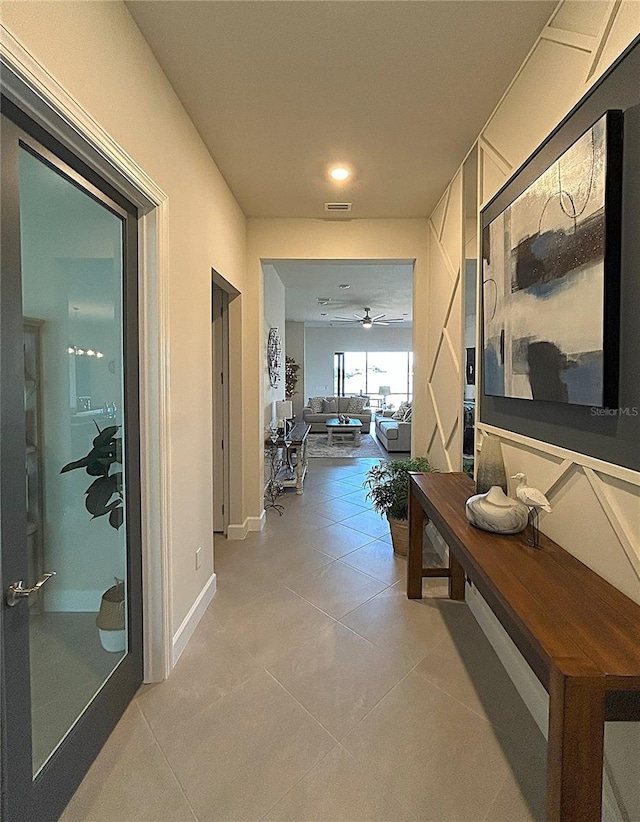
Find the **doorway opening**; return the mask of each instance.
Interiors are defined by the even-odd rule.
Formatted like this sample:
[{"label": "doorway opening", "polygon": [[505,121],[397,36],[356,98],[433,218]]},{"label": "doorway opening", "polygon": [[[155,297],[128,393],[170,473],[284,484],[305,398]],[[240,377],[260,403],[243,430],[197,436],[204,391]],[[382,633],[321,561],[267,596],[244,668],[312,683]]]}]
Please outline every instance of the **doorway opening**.
[{"label": "doorway opening", "polygon": [[240,293],[212,268],[212,421],[213,445],[213,532],[226,534],[230,519],[230,388],[231,382],[229,341],[230,337],[229,304]]}]

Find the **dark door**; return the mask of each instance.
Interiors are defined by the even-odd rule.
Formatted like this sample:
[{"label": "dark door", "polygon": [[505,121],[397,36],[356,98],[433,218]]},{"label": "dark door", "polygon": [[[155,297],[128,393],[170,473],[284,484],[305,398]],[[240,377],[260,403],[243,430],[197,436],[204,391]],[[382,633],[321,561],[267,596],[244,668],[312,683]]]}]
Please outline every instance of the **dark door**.
[{"label": "dark door", "polygon": [[2,145],[1,399],[2,458],[0,472],[2,579],[2,733],[3,817],[7,822],[47,822],[57,818],[142,681],[142,651],[137,330],[137,233],[135,208],[7,101],[3,100]]}]

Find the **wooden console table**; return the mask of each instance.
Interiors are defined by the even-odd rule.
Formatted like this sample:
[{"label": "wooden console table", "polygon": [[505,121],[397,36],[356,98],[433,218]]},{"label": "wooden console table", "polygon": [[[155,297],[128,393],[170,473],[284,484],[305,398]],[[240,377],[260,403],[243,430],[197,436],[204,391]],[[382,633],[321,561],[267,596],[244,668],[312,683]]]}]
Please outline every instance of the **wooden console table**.
[{"label": "wooden console table", "polygon": [[[422,598],[422,576],[449,576],[449,597],[464,600],[465,577],[476,586],[548,692],[550,697],[547,766],[547,822],[601,822],[604,721],[640,721],[640,606],[542,534],[539,550],[527,545],[525,533],[509,536],[492,534],[472,527],[465,518],[465,500],[474,493],[474,484],[465,474],[411,474],[409,501],[409,539],[407,593],[409,598]],[[449,569],[422,569],[422,544],[425,515],[429,517],[449,547]]]}]

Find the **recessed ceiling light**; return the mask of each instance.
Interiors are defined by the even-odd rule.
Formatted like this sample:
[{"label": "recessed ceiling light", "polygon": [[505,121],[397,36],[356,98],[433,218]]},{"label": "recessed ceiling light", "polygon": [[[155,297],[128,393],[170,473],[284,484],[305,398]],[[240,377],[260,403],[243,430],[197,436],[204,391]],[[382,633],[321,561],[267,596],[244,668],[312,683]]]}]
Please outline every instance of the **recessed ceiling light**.
[{"label": "recessed ceiling light", "polygon": [[320,314],[321,317],[326,317],[327,315],[327,313],[325,312],[321,313]]},{"label": "recessed ceiling light", "polygon": [[350,288],[352,286],[349,284],[340,284],[339,287],[339,289],[345,290]]},{"label": "recessed ceiling light", "polygon": [[330,175],[333,180],[338,181],[342,181],[346,180],[350,176],[350,172],[347,168],[343,167],[335,167],[330,170]]}]

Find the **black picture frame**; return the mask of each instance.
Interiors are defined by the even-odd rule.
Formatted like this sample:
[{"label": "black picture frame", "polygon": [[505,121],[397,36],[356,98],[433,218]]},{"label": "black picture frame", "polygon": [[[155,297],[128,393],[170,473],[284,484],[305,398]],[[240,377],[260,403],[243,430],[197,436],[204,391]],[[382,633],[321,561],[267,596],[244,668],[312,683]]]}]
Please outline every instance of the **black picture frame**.
[{"label": "black picture frame", "polygon": [[[576,133],[576,125],[570,116],[528,159],[481,211],[482,249],[481,272],[482,296],[481,338],[482,342],[482,394],[493,397],[499,402],[502,398],[518,402],[550,402],[608,408],[617,406],[619,382],[621,242],[622,232],[622,182],[624,115],[620,109],[611,109],[603,112],[587,127]],[[589,400],[561,399],[563,388],[565,396],[569,393],[561,383],[555,397],[551,391],[539,391],[539,396],[526,397],[516,393],[506,393],[503,375],[503,394],[491,385],[487,386],[488,352],[495,357],[495,337],[492,342],[492,350],[488,349],[486,338],[487,326],[487,313],[485,287],[490,252],[489,235],[493,228],[494,235],[498,234],[498,218],[506,222],[505,216],[524,194],[529,194],[550,169],[554,167],[569,150],[596,128],[603,120],[604,126],[606,157],[604,176],[604,227],[602,231],[603,256],[602,267],[602,337],[601,392],[594,392]],[[499,340],[498,358],[504,355],[504,335]]]}]

